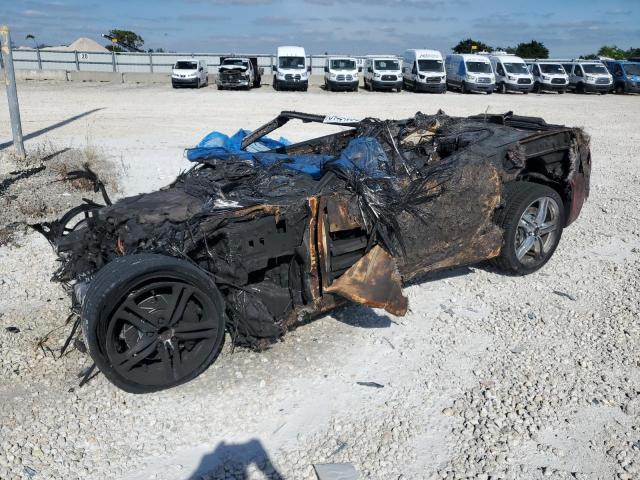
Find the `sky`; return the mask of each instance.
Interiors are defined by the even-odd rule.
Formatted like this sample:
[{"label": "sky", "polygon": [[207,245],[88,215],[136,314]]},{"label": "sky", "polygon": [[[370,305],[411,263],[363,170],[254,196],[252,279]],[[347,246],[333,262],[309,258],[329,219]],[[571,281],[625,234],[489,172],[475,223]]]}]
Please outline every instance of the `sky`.
[{"label": "sky", "polygon": [[97,2],[90,0],[0,0],[0,23],[9,25],[16,45],[33,45],[24,38],[28,34],[34,35],[38,44],[63,45],[85,36],[106,45],[101,35],[113,28],[133,30],[144,38],[144,47],[178,52],[245,53],[273,53],[278,45],[301,45],[308,53],[399,54],[408,48],[432,48],[448,53],[459,40],[470,37],[496,47],[512,46],[535,39],[544,43],[553,57],[571,57],[595,52],[603,45],[616,45],[622,48],[640,47],[640,0],[597,1],[581,0],[511,0],[507,2],[488,0],[180,0],[173,1],[152,0],[112,0]]}]

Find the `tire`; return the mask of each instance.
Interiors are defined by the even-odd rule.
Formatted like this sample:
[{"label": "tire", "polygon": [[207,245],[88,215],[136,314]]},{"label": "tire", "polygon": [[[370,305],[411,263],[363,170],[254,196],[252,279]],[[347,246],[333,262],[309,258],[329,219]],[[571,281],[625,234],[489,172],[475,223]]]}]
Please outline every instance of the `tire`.
[{"label": "tire", "polygon": [[468,93],[465,82],[464,81],[461,83],[460,92],[460,93],[465,94],[467,94]]},{"label": "tire", "polygon": [[[564,203],[556,191],[544,185],[527,182],[511,182],[504,185],[502,194],[503,206],[496,213],[496,224],[502,228],[504,233],[502,249],[500,255],[494,261],[497,266],[506,273],[521,275],[529,274],[539,269],[547,263],[555,251],[560,240],[565,220],[565,214]],[[541,220],[537,216],[542,203],[546,204],[545,217]],[[546,225],[546,229],[554,228],[546,233],[541,233],[540,225]]]},{"label": "tire", "polygon": [[488,94],[486,95],[491,95],[493,92],[493,90],[490,90],[486,92]]},{"label": "tire", "polygon": [[217,89],[219,90],[223,90],[223,86],[221,85],[217,85]]},{"label": "tire", "polygon": [[401,93],[402,92],[402,88],[401,87],[397,87],[396,89],[397,93]]},{"label": "tire", "polygon": [[576,87],[576,92],[581,94],[585,94],[585,88],[583,83],[578,83]]},{"label": "tire", "polygon": [[138,254],[117,258],[98,271],[90,285],[84,300],[82,310],[82,329],[90,354],[96,365],[112,384],[130,393],[148,393],[173,387],[190,381],[206,370],[215,360],[222,349],[225,333],[224,301],[211,277],[194,265],[184,260],[157,254]]},{"label": "tire", "polygon": [[625,92],[625,88],[623,84],[617,84],[615,88],[615,93],[618,94],[624,94]]},{"label": "tire", "polygon": [[498,89],[499,93],[504,94],[508,93],[507,92],[506,84],[503,82],[499,84],[499,88]]},{"label": "tire", "polygon": [[560,90],[559,89],[558,94],[562,94],[566,93],[566,90]]}]

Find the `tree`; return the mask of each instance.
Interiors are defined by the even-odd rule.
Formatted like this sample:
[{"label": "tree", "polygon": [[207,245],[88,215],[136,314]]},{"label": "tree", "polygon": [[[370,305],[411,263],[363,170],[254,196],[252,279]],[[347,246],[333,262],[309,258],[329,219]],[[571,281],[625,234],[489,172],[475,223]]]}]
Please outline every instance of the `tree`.
[{"label": "tree", "polygon": [[113,51],[140,51],[144,43],[143,38],[134,32],[126,30],[114,29],[110,30],[108,35],[114,39],[111,44],[106,46],[107,49]]},{"label": "tree", "polygon": [[522,58],[533,58],[544,59],[549,58],[549,50],[545,47],[543,43],[533,40],[527,43],[522,43],[518,44],[515,50],[516,55]]},{"label": "tree", "polygon": [[590,60],[597,60],[599,59],[598,55],[591,53],[592,54],[581,55],[580,57],[581,59]]},{"label": "tree", "polygon": [[632,48],[634,47],[630,48],[626,51],[626,58],[640,58],[640,48]]},{"label": "tree", "polygon": [[627,52],[620,48],[614,45],[610,46],[605,45],[598,50],[597,55],[601,57],[606,57],[619,60],[627,58]]},{"label": "tree", "polygon": [[454,47],[452,48],[453,52],[461,54],[466,53],[476,53],[482,51],[487,51],[489,52],[493,50],[490,46],[482,42],[478,41],[468,38],[469,39],[462,40]]}]

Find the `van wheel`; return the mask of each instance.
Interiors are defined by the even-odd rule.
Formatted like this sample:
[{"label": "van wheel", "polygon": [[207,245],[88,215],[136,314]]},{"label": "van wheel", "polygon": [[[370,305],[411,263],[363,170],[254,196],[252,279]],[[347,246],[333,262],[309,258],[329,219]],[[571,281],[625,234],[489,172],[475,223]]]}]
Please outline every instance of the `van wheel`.
[{"label": "van wheel", "polygon": [[625,89],[624,85],[620,84],[618,84],[615,88],[615,93],[618,94],[623,94],[625,93]]},{"label": "van wheel", "polygon": [[581,94],[585,94],[585,88],[583,83],[578,83],[577,87],[576,88],[576,92]]},{"label": "van wheel", "polygon": [[556,191],[544,185],[527,182],[509,182],[504,184],[502,194],[503,206],[496,214],[496,223],[502,228],[504,233],[501,254],[494,261],[499,268],[508,273],[524,275],[535,271],[542,267],[552,256],[560,240],[564,225],[564,203]]},{"label": "van wheel", "polygon": [[279,85],[277,80],[275,79],[274,78],[273,86],[274,90],[279,91]]},{"label": "van wheel", "polygon": [[466,83],[463,81],[460,88],[460,92],[463,94],[464,94],[468,93],[467,86],[466,88]]},{"label": "van wheel", "polygon": [[157,254],[137,254],[117,258],[98,271],[88,289],[82,310],[82,328],[91,356],[100,370],[113,384],[130,393],[144,393],[166,389],[190,381],[206,370],[215,360],[222,349],[225,333],[224,300],[211,277],[194,265],[184,260]]},{"label": "van wheel", "polygon": [[508,93],[507,92],[506,84],[503,82],[502,81],[499,85],[498,89],[499,93],[504,94]]},{"label": "van wheel", "polygon": [[218,85],[217,88],[219,90],[223,90],[223,86],[222,85]]},{"label": "van wheel", "polygon": [[559,89],[558,94],[562,94],[566,93],[566,90],[560,90]]}]

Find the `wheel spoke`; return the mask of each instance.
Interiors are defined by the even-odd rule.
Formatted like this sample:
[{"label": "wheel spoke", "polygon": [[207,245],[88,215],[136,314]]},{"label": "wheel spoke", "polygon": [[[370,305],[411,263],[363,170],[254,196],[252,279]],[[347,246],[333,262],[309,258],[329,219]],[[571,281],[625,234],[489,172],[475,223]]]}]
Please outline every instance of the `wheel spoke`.
[{"label": "wheel spoke", "polygon": [[171,357],[172,371],[174,380],[178,380],[180,377],[180,372],[182,368],[182,362],[181,353],[178,345],[172,345],[170,349],[169,353]]},{"label": "wheel spoke", "polygon": [[136,304],[131,296],[125,301],[123,306],[127,311],[143,320],[155,328],[157,328],[158,324],[158,319],[151,315],[147,311]]},{"label": "wheel spoke", "polygon": [[546,219],[548,211],[549,200],[546,196],[539,199],[539,204],[537,213],[535,219],[535,224],[538,226],[542,225]]},{"label": "wheel spoke", "polygon": [[543,242],[541,237],[537,236],[534,237],[534,244],[533,248],[534,252],[534,258],[537,260],[541,259],[544,252],[544,247]]},{"label": "wheel spoke", "polygon": [[523,228],[527,233],[532,232],[534,229],[534,225],[529,218],[527,218],[524,214],[520,219],[519,223],[519,227]]},{"label": "wheel spoke", "polygon": [[164,372],[167,380],[170,381],[173,379],[172,363],[170,354],[169,347],[166,342],[162,342],[158,349],[161,359]]},{"label": "wheel spoke", "polygon": [[539,228],[538,233],[540,236],[546,235],[555,231],[557,227],[556,221],[554,220],[541,224]]},{"label": "wheel spoke", "polygon": [[132,325],[134,327],[139,331],[143,333],[152,333],[156,332],[157,328],[156,326],[148,322],[147,320],[133,314],[129,311],[123,310],[117,317],[121,319]]},{"label": "wheel spoke", "polygon": [[517,248],[516,255],[518,259],[522,259],[525,255],[533,246],[535,241],[535,237],[533,236],[527,236],[523,241],[521,245]]},{"label": "wheel spoke", "polygon": [[175,337],[181,340],[191,340],[209,338],[214,337],[217,333],[217,326],[215,322],[180,322],[175,326],[174,333]]},{"label": "wheel spoke", "polygon": [[134,347],[123,354],[117,356],[118,363],[118,367],[128,371],[155,352],[158,343],[158,339],[155,335],[154,337],[143,337]]},{"label": "wheel spoke", "polygon": [[193,293],[193,290],[190,286],[182,285],[174,295],[174,299],[172,302],[172,308],[168,311],[171,311],[171,315],[169,323],[169,326],[173,326],[183,315],[186,308],[187,304]]}]

